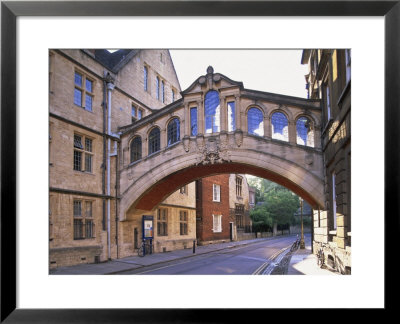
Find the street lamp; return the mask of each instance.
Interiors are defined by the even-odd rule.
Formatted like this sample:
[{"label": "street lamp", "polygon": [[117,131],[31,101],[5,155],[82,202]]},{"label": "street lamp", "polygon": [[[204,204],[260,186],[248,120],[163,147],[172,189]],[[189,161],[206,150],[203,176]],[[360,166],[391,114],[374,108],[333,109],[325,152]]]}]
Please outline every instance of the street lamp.
[{"label": "street lamp", "polygon": [[304,235],[303,224],[303,200],[300,196],[299,198],[300,202],[301,216],[301,236],[300,245],[300,249],[305,249]]}]

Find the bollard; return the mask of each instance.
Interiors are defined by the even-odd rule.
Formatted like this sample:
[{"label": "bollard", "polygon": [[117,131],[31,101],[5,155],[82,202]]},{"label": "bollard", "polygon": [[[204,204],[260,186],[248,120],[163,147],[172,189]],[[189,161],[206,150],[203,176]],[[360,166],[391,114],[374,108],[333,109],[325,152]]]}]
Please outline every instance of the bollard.
[{"label": "bollard", "polygon": [[193,240],[193,253],[195,253],[195,242],[197,241]]}]

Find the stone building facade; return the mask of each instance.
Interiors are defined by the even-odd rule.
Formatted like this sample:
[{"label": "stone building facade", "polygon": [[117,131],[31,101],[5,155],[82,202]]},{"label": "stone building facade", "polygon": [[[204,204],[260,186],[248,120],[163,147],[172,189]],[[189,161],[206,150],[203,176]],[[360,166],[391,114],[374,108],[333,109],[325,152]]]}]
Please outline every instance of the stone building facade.
[{"label": "stone building facade", "polygon": [[323,50],[304,50],[302,56],[302,64],[307,64],[309,68],[309,73],[306,78],[309,99],[320,99],[323,103],[321,134],[321,142],[324,163],[325,205],[322,209],[314,210],[313,227],[314,234],[313,249],[315,254],[322,247],[325,252],[326,264],[330,267],[334,267],[341,272],[347,274],[351,273],[351,49],[332,50],[325,49]]},{"label": "stone building facade", "polygon": [[[133,254],[140,238],[139,223],[128,226],[118,221],[119,173],[118,166],[122,159],[117,155],[120,139],[118,130],[120,126],[129,125],[153,113],[158,109],[180,98],[180,86],[168,50],[119,50],[113,53],[106,50],[49,50],[49,252],[49,268],[74,264],[98,262]],[[170,249],[172,244],[186,246],[182,236],[193,238],[195,234],[194,228],[195,218],[194,184],[188,184],[183,195],[179,190],[164,201],[160,207],[166,210],[171,224],[175,224],[175,219],[182,218],[182,231],[174,225],[169,226],[167,236],[160,237],[155,234],[155,250]],[[158,210],[154,210],[153,215],[156,221]],[[175,241],[169,244],[168,239]]]}]

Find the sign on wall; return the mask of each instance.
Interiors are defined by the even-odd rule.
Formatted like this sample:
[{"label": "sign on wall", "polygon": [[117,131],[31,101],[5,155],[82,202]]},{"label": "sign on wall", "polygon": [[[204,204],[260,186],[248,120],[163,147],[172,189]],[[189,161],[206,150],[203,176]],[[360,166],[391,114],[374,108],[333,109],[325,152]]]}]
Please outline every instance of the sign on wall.
[{"label": "sign on wall", "polygon": [[142,222],[142,227],[143,239],[153,239],[153,216],[151,215],[143,215]]}]

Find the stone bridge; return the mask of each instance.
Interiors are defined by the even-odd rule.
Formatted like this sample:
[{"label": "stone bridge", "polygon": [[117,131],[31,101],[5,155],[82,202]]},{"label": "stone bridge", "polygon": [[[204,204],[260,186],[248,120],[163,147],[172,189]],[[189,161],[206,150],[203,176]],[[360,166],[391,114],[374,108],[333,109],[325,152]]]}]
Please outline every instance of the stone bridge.
[{"label": "stone bridge", "polygon": [[322,154],[320,145],[321,111],[321,101],[311,100],[246,89],[241,82],[234,81],[219,73],[214,73],[213,68],[209,67],[206,75],[200,77],[186,90],[181,93],[182,98],[130,125],[120,128],[121,139],[119,169],[119,217],[121,221],[129,220],[134,211],[151,211],[169,195],[181,187],[197,179],[215,174],[228,173],[250,174],[271,180],[288,188],[304,199],[315,209],[324,207],[324,186]]}]

